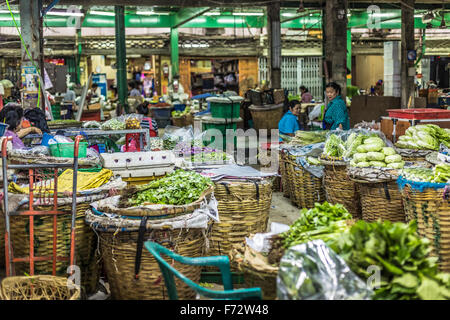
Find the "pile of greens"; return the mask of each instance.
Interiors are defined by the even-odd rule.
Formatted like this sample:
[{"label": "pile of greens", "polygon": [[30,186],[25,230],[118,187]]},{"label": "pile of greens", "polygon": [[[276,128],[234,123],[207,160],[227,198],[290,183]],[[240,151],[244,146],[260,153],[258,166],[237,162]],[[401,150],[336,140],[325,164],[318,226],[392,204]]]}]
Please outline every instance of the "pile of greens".
[{"label": "pile of greens", "polygon": [[291,140],[291,144],[299,145],[304,146],[302,145],[307,145],[324,142],[326,140],[326,136],[328,132],[327,130],[323,131],[304,131],[300,130],[295,132],[295,137]]},{"label": "pile of greens", "polygon": [[105,122],[101,125],[101,130],[105,131],[114,130],[124,130],[126,129],[126,125],[125,122],[121,121],[120,120],[116,118],[113,118]]},{"label": "pile of greens", "polygon": [[331,134],[327,140],[326,140],[323,153],[324,154],[329,157],[342,157],[344,153],[346,150],[344,141],[339,137],[335,134]]},{"label": "pile of greens", "polygon": [[303,209],[300,213],[300,218],[293,223],[288,231],[281,235],[284,239],[284,247],[286,248],[315,239],[321,239],[326,241],[328,237],[337,232],[340,232],[346,229],[347,225],[345,221],[352,219],[351,214],[346,210],[344,206],[340,204],[332,205],[325,201],[323,204],[315,203],[315,207],[311,209]]},{"label": "pile of greens", "polygon": [[187,105],[183,111],[172,111],[171,113],[172,117],[177,118],[182,117],[190,113],[191,111],[190,107],[188,106]]},{"label": "pile of greens", "polygon": [[177,145],[180,139],[179,138],[179,137],[169,135],[165,135],[163,138],[163,146],[164,150],[173,150]]},{"label": "pile of greens", "polygon": [[364,280],[374,275],[373,270],[369,267],[377,265],[380,269],[380,279],[379,288],[375,292],[373,299],[382,300],[412,300],[421,299],[425,300],[450,299],[450,274],[438,272],[436,262],[437,258],[427,257],[430,251],[428,239],[420,238],[416,235],[417,225],[415,221],[409,224],[401,223],[393,223],[388,221],[371,223],[359,221],[348,230],[336,239],[327,244],[343,258],[352,270]]},{"label": "pile of greens", "polygon": [[227,161],[228,159],[227,154],[224,152],[218,151],[215,151],[211,152],[203,152],[191,155],[191,161],[195,163],[201,162],[202,163],[206,162],[223,161]]},{"label": "pile of greens", "polygon": [[441,163],[437,165],[432,169],[426,168],[409,168],[402,170],[402,175],[405,179],[413,181],[422,182],[446,183],[450,180],[450,165]]},{"label": "pile of greens", "polygon": [[400,148],[413,149],[425,149],[438,151],[441,143],[445,145],[446,147],[450,147],[450,130],[446,129],[443,129],[436,125],[432,124],[428,124],[426,125],[420,125],[412,126],[408,128],[403,136],[400,136],[396,144],[396,146]]},{"label": "pile of greens", "polygon": [[325,143],[324,154],[329,157],[339,157],[351,158],[357,152],[357,148],[364,143],[365,139],[372,138],[379,138],[377,134],[373,134],[367,135],[359,133],[352,132],[345,141],[335,134],[331,134]]},{"label": "pile of greens", "polygon": [[128,205],[137,206],[145,203],[175,205],[185,205],[196,201],[200,198],[201,194],[213,184],[210,179],[192,171],[176,170],[175,172],[165,177],[138,188],[140,189],[128,200]]}]

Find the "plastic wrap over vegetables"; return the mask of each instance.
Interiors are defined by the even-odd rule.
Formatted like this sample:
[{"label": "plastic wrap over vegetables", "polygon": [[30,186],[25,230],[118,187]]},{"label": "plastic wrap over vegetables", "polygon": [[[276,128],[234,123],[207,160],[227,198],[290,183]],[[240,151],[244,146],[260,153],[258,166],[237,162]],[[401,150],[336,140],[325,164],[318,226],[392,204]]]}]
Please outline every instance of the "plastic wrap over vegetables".
[{"label": "plastic wrap over vegetables", "polygon": [[325,143],[315,143],[317,144],[312,144],[300,147],[301,146],[294,146],[289,148],[289,153],[296,157],[296,162],[301,165],[304,169],[313,175],[318,178],[322,178],[324,170],[324,167],[319,162],[318,158],[323,151]]},{"label": "plastic wrap over vegetables", "polygon": [[283,300],[370,300],[374,292],[368,287],[366,283],[353,273],[341,257],[340,257],[321,240],[315,240],[303,244],[297,245],[288,249],[285,253],[281,261],[277,279],[277,298]]}]

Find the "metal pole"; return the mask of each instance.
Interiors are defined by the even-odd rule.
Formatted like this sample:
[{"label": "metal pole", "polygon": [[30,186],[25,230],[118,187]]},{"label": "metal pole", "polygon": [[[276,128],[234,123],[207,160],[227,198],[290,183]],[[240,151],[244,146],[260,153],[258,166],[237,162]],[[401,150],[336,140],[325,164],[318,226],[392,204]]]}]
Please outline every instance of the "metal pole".
[{"label": "metal pole", "polygon": [[415,85],[414,80],[415,74],[414,61],[409,61],[407,55],[409,50],[415,50],[414,27],[414,0],[404,0],[401,5],[401,10],[402,14],[401,21],[402,26],[401,33],[401,108],[407,108],[408,106],[409,99],[411,99],[411,107],[414,108],[414,91]]},{"label": "metal pole", "polygon": [[[115,25],[116,47],[116,59],[117,71],[117,87],[118,91],[119,101],[123,106],[127,106],[127,100],[128,93],[127,76],[126,49],[125,34],[124,7],[125,6],[115,6]],[[126,108],[126,112],[128,113],[127,107]]]},{"label": "metal pole", "polygon": [[281,57],[282,53],[281,34],[280,11],[280,3],[279,1],[272,4],[267,7],[268,27],[269,50],[270,72],[270,88],[281,88]]}]

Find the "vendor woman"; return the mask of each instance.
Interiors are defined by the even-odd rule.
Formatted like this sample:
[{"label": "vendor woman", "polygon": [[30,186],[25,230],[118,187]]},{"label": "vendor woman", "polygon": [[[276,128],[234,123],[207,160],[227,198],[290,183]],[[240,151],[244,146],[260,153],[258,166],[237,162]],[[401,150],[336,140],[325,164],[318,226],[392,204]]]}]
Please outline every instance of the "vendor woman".
[{"label": "vendor woman", "polygon": [[29,134],[35,133],[38,134],[42,134],[41,130],[35,127],[22,128],[23,112],[22,107],[5,107],[0,113],[0,117],[3,118],[3,122],[9,126],[4,135],[5,137],[11,136],[13,148],[18,149],[22,149],[26,148],[24,144],[21,139]]},{"label": "vendor woman", "polygon": [[280,134],[291,136],[294,136],[296,131],[301,130],[298,118],[300,114],[301,108],[301,103],[297,100],[293,100],[289,102],[289,112],[285,113],[281,120],[280,120],[278,125]]},{"label": "vendor woman", "polygon": [[341,96],[341,88],[336,82],[331,82],[326,85],[326,95],[329,101],[325,112],[323,124],[323,129],[328,130],[334,130],[338,129],[345,130],[349,130],[350,126],[348,112],[347,107],[345,102]]}]

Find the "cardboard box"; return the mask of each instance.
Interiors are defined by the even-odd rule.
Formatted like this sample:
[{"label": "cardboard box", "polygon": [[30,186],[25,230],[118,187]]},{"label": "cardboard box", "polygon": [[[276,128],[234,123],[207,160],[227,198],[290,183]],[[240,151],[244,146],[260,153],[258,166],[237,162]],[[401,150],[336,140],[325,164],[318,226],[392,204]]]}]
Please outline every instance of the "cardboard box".
[{"label": "cardboard box", "polygon": [[88,107],[83,110],[93,111],[100,110],[101,108],[101,104],[99,103],[94,103],[96,104],[91,104],[87,106]]}]

